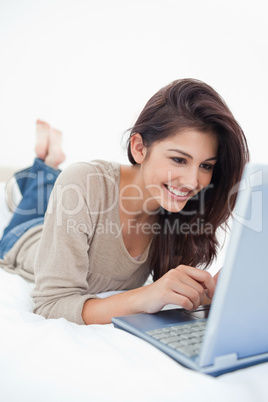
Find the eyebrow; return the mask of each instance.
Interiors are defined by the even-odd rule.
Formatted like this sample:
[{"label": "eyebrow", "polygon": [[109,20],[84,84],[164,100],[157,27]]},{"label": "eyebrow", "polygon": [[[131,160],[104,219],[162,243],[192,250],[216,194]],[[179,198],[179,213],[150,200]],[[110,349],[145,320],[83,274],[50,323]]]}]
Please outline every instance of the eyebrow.
[{"label": "eyebrow", "polygon": [[[179,153],[190,158],[191,159],[193,159],[193,157],[189,154],[181,150],[177,149],[168,149],[168,151],[175,152]],[[208,158],[204,161],[208,161],[217,160],[217,157],[210,157],[212,158]]]}]

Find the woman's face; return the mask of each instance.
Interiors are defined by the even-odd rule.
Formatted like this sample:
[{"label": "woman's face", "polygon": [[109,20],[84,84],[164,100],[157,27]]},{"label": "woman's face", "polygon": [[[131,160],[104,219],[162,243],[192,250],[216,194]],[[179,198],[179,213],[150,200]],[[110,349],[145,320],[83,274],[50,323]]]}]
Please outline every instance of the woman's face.
[{"label": "woman's face", "polygon": [[213,172],[214,166],[217,160],[218,147],[218,143],[216,135],[201,132],[195,129],[187,129],[173,136],[159,142],[155,142],[149,149],[144,148],[144,159],[140,164],[143,183],[146,194],[147,209],[152,211],[158,209],[160,205],[166,210],[172,212],[178,212],[182,210],[189,199],[206,187],[210,184]]}]

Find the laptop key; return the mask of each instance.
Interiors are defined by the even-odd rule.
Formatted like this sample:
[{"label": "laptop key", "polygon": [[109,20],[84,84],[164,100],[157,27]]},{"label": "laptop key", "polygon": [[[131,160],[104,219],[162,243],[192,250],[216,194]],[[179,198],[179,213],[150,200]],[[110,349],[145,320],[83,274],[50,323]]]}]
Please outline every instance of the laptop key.
[{"label": "laptop key", "polygon": [[167,344],[178,341],[178,338],[175,336],[166,338],[160,340],[162,343]]},{"label": "laptop key", "polygon": [[165,333],[158,333],[150,336],[154,336],[152,337],[158,340],[161,340],[165,338],[169,337],[169,335]]},{"label": "laptop key", "polygon": [[154,330],[146,332],[160,342],[172,348],[189,357],[195,356],[199,354],[203,338],[205,331],[206,321],[200,321],[167,327],[161,328]]},{"label": "laptop key", "polygon": [[190,347],[190,346],[188,347],[177,347],[176,350],[189,357],[191,357],[195,356],[199,354],[199,350],[201,349],[194,347]]}]

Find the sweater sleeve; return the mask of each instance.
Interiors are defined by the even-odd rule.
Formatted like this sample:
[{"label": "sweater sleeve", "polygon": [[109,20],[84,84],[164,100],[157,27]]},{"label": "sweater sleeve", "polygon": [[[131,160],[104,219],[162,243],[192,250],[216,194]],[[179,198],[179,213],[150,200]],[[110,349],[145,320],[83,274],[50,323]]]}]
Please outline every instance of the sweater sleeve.
[{"label": "sweater sleeve", "polygon": [[82,311],[85,301],[90,298],[96,298],[97,296],[88,292],[88,256],[94,224],[90,212],[90,198],[87,193],[95,193],[94,178],[89,182],[86,170],[83,164],[75,164],[63,171],[57,179],[51,195],[39,247],[34,264],[35,280],[36,285],[32,294],[35,305],[34,312],[48,318],[65,318],[70,321],[80,324],[84,324],[82,317]]}]

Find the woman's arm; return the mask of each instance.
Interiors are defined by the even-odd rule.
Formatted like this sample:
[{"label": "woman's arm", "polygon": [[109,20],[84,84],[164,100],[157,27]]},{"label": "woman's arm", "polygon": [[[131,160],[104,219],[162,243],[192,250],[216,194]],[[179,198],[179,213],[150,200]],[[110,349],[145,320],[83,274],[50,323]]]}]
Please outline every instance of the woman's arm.
[{"label": "woman's arm", "polygon": [[204,297],[207,295],[209,299],[213,297],[216,282],[210,273],[192,267],[180,265],[176,268],[171,270],[158,280],[150,285],[125,292],[102,299],[88,299],[84,304],[82,312],[82,318],[86,324],[106,324],[111,322],[112,317],[140,313],[154,313],[160,311],[165,305],[170,304],[178,305],[189,310],[195,310],[198,306],[204,302]]},{"label": "woman's arm", "polygon": [[51,195],[45,221],[44,227],[34,265],[35,273],[35,287],[32,293],[35,305],[34,312],[48,318],[58,318],[63,317],[70,321],[83,324],[81,312],[86,299],[96,297],[94,293],[89,295],[87,278],[88,272],[88,254],[90,238],[93,226],[86,201],[85,186],[87,182],[86,172],[82,164],[75,164],[65,169],[58,178]]}]

